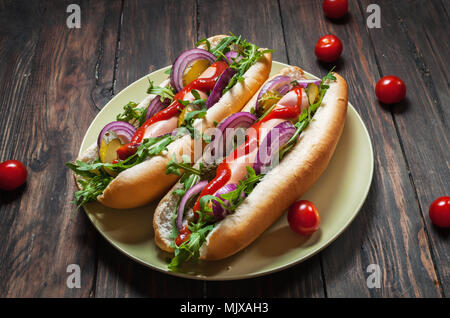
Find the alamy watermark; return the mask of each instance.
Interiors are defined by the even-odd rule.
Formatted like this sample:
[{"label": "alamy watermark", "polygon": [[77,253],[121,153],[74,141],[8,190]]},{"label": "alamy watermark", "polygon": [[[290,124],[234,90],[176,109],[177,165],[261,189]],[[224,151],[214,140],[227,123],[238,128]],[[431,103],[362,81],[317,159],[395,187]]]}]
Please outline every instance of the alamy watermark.
[{"label": "alamy watermark", "polygon": [[367,17],[366,24],[369,29],[376,28],[381,28],[381,10],[379,5],[377,4],[369,4],[366,9],[366,13],[372,13]]},{"label": "alamy watermark", "polygon": [[381,270],[379,265],[377,264],[371,264],[367,266],[366,271],[366,272],[371,274],[366,278],[366,284],[369,289],[377,288],[381,288]]},{"label": "alamy watermark", "polygon": [[71,4],[67,6],[66,11],[68,13],[70,13],[66,20],[66,23],[67,27],[71,29],[76,28],[81,28],[81,9],[79,5],[77,4]]},{"label": "alamy watermark", "polygon": [[70,264],[67,266],[66,273],[70,273],[67,278],[66,283],[67,287],[71,289],[76,288],[81,288],[81,270],[79,265],[77,264]]}]

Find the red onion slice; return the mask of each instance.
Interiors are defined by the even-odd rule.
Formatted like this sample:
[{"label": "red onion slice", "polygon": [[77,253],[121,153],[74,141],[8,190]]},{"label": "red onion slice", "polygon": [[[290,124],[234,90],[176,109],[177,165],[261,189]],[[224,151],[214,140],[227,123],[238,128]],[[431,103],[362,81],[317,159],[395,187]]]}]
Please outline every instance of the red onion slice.
[{"label": "red onion slice", "polygon": [[105,137],[108,132],[114,132],[116,135],[120,140],[122,144],[128,144],[131,140],[136,130],[136,128],[132,125],[126,122],[122,121],[115,121],[108,124],[102,129],[100,133],[97,141],[98,149],[100,149],[102,139]]},{"label": "red onion slice", "polygon": [[167,97],[162,103],[161,98],[158,94],[157,96],[153,98],[149,104],[148,108],[147,108],[145,120],[147,121],[148,119],[152,117],[157,113],[165,108],[170,105],[171,101]]},{"label": "red onion slice", "polygon": [[279,155],[279,149],[295,134],[296,130],[295,126],[289,121],[285,121],[272,128],[266,136],[263,141],[259,146],[255,161],[253,168],[256,174],[261,174],[265,168],[270,167],[274,164],[273,162],[274,156]]},{"label": "red onion slice", "polygon": [[[218,202],[213,202],[212,205],[213,213],[217,220],[221,220],[231,213],[231,211],[226,209]],[[228,205],[229,204],[228,200],[224,200],[220,195],[228,193],[237,189],[237,184],[227,184],[221,188],[216,192],[215,196],[223,200],[226,205]],[[245,197],[245,192],[242,192],[241,195],[242,198]]]},{"label": "red onion slice", "polygon": [[321,81],[322,80],[308,79],[304,79],[300,80],[296,80],[294,81],[298,84],[295,85],[298,85],[304,88],[306,88],[308,84],[312,84],[311,83],[316,85],[320,85]]},{"label": "red onion slice", "polygon": [[222,154],[226,155],[226,142],[228,139],[228,134],[232,133],[232,128],[249,128],[257,120],[256,116],[248,112],[239,112],[231,115],[224,119],[217,127],[220,132],[219,137],[214,139],[208,147],[208,150],[212,156],[216,156],[216,150],[221,148]]},{"label": "red onion slice", "polygon": [[208,98],[206,102],[206,106],[208,109],[218,102],[222,95],[222,92],[228,84],[231,79],[236,72],[236,71],[230,68],[227,68],[220,76],[215,85]]},{"label": "red onion slice", "polygon": [[205,181],[201,181],[187,190],[181,200],[177,211],[177,215],[176,224],[178,231],[181,231],[183,224],[183,220],[185,207],[187,203],[191,198],[200,193],[203,189],[208,183],[208,181],[204,180]]},{"label": "red onion slice", "polygon": [[186,69],[189,65],[197,60],[208,60],[211,64],[216,60],[216,56],[204,49],[195,48],[184,52],[176,58],[173,64],[170,78],[171,86],[178,92],[182,90],[184,86],[183,83],[183,76]]},{"label": "red onion slice", "polygon": [[266,93],[271,90],[275,90],[281,93],[280,90],[285,91],[287,85],[287,89],[288,88],[286,92],[291,88],[290,83],[292,81],[291,77],[287,76],[279,75],[281,76],[277,76],[265,84],[264,85],[260,91],[257,97],[257,99],[255,105],[255,111],[258,112],[259,110],[259,105],[260,107],[259,101],[265,93]]},{"label": "red onion slice", "polygon": [[235,51],[230,51],[225,54],[226,61],[229,65],[233,64],[234,60],[237,62],[239,62],[243,57],[239,55],[239,53]]}]

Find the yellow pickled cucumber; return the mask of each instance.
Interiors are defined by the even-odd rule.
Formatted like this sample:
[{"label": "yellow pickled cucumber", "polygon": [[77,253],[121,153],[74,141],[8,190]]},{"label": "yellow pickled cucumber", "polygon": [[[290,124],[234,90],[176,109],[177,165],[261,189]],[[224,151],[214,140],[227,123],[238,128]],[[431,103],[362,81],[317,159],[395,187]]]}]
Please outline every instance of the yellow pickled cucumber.
[{"label": "yellow pickled cucumber", "polygon": [[[112,163],[113,161],[118,159],[117,154],[117,149],[122,146],[121,142],[118,138],[114,138],[116,139],[112,139],[109,143],[104,142],[106,141],[102,139],[99,151],[99,158],[101,162],[106,163]],[[110,169],[103,167],[104,171],[113,176],[117,175],[117,173]]]},{"label": "yellow pickled cucumber", "polygon": [[280,100],[283,96],[277,91],[270,90],[263,94],[259,100],[259,104],[262,109],[261,113],[264,113]]},{"label": "yellow pickled cucumber", "polygon": [[311,83],[309,84],[308,84],[305,90],[308,97],[309,103],[311,105],[318,101],[319,97],[319,91],[318,86],[312,83]]},{"label": "yellow pickled cucumber", "polygon": [[184,107],[180,114],[178,118],[177,126],[180,127],[184,125],[185,123],[185,118],[186,114],[194,110],[194,109],[191,105],[187,105],[189,106]]},{"label": "yellow pickled cucumber", "polygon": [[196,79],[210,66],[210,62],[207,60],[197,60],[187,67],[183,75],[183,86],[185,86],[189,84]]}]

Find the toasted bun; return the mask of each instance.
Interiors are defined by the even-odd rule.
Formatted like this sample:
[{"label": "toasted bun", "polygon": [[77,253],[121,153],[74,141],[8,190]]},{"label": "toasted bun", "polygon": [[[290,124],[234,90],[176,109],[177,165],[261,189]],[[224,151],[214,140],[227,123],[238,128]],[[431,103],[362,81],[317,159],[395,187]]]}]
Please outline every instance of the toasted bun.
[{"label": "toasted bun", "polygon": [[[288,207],[309,189],[313,185],[323,172],[328,164],[343,130],[346,114],[348,97],[346,81],[339,75],[335,73],[337,80],[331,84],[325,96],[321,106],[314,115],[314,119],[302,134],[298,143],[283,159],[281,163],[269,172],[242,203],[235,212],[216,224],[200,250],[200,258],[210,260],[222,259],[234,254],[246,247],[258,237],[286,211]],[[176,203],[170,191],[162,200],[156,209],[154,218],[155,242],[160,248],[169,252],[174,251],[170,246],[171,221]],[[278,75],[283,74],[294,76],[298,78],[303,76],[303,71],[295,66],[283,69]],[[249,110],[255,105],[256,96],[249,101],[243,110]],[[178,183],[173,189],[178,188]]]},{"label": "toasted bun", "polygon": [[[119,209],[133,208],[144,205],[160,197],[177,181],[178,177],[172,174],[165,174],[166,166],[174,153],[180,161],[181,155],[188,155],[194,160],[199,158],[193,158],[194,143],[189,136],[185,136],[170,144],[167,151],[144,162],[122,172],[114,178],[97,200],[106,206]],[[203,133],[206,129],[214,127],[214,122],[219,122],[226,117],[241,109],[268,77],[272,63],[272,57],[270,53],[265,53],[263,57],[250,67],[244,75],[244,80],[239,82],[226,92],[216,104],[208,110],[205,118],[194,121],[194,128]],[[93,161],[98,157],[97,145],[92,145],[77,159],[88,162]],[[225,35],[217,35],[208,39],[212,47],[216,46]],[[202,44],[199,48],[205,48]],[[78,181],[76,185],[80,188]]]}]

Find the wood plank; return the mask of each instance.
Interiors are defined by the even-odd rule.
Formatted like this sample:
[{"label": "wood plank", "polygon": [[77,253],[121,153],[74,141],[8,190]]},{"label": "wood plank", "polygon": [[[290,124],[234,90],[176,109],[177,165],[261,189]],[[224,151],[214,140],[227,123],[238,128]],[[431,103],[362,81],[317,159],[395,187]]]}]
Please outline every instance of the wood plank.
[{"label": "wood plank", "polygon": [[[318,75],[326,73],[330,66],[317,62],[314,55],[314,46],[320,36],[330,33],[336,34],[343,42],[344,48],[343,55],[337,65],[337,69],[347,80],[349,87],[349,99],[362,117],[371,135],[374,148],[375,164],[374,177],[368,197],[358,216],[342,236],[322,253],[322,259],[327,295],[331,297],[374,297],[442,296],[439,286],[435,285],[437,277],[428,247],[429,243],[414,190],[409,179],[408,171],[391,113],[378,106],[374,92],[374,85],[380,76],[370,39],[365,28],[366,16],[361,11],[358,3],[349,1],[350,15],[343,21],[333,22],[324,17],[320,1],[281,1],[282,16],[285,29],[287,48],[291,63],[303,66],[306,70]],[[366,271],[369,264],[379,264],[381,271],[381,288],[369,289],[365,281],[369,275]],[[303,32],[292,32],[299,29],[299,20],[302,26],[310,26]]]},{"label": "wood plank", "polygon": [[[420,1],[397,1],[394,5],[386,1],[379,2],[382,12],[382,28],[378,30],[368,30],[377,58],[377,63],[382,75],[394,74],[404,79],[407,89],[407,97],[405,101],[388,109],[393,113],[395,123],[407,161],[407,167],[410,172],[414,188],[420,203],[420,210],[426,226],[424,230],[429,237],[439,281],[445,295],[450,295],[450,252],[449,237],[441,230],[433,226],[428,215],[429,206],[438,197],[448,195],[450,175],[449,129],[450,110],[448,106],[450,102],[449,80],[446,65],[450,50],[448,42],[442,40],[448,37],[448,28],[443,28],[442,21],[449,21],[441,2],[432,0],[425,7]],[[362,0],[362,8],[369,4],[370,0]],[[401,56],[401,64],[397,58]]]},{"label": "wood plank", "polygon": [[[199,29],[198,30],[199,38],[231,32],[242,35],[243,37],[259,46],[274,49],[274,60],[282,62],[289,62],[285,47],[278,3],[274,1],[240,1],[235,0],[231,1],[199,1],[198,14]],[[252,297],[256,296],[273,297],[323,297],[324,295],[319,257],[314,257],[304,263],[279,273],[249,280],[230,282],[206,282],[206,297],[237,297],[241,296]],[[213,14],[219,12],[221,14]]]},{"label": "wood plank", "polygon": [[[64,166],[65,162],[72,160],[77,153],[84,133],[97,111],[91,100],[91,91],[96,87],[95,72],[101,40],[109,36],[109,25],[102,25],[115,15],[118,21],[118,9],[115,3],[98,1],[80,1],[82,20],[82,29],[69,29],[66,25],[66,8],[71,1],[48,2],[10,1],[2,5],[1,31],[2,35],[0,54],[1,63],[6,66],[6,77],[1,76],[2,111],[8,111],[7,119],[2,119],[2,156],[13,157],[23,161],[28,168],[29,177],[26,186],[15,199],[5,198],[8,194],[2,194],[2,237],[0,249],[2,296],[39,297],[60,297],[64,296],[85,297],[90,295],[95,279],[95,232],[83,213],[78,213],[71,201],[75,188],[72,175]],[[68,289],[66,285],[68,264],[79,264],[81,271],[81,288]],[[105,65],[110,61],[102,60]]]},{"label": "wood plank", "polygon": [[[178,54],[184,50],[194,47],[196,40],[196,4],[194,0],[186,1],[181,5],[176,1],[161,1],[124,1],[116,74],[116,81],[113,93],[117,93],[131,83],[150,72],[165,66],[171,64]],[[95,297],[201,297],[203,293],[203,281],[193,281],[172,277],[147,268],[124,256],[105,241],[101,240],[98,247],[99,259]]]}]

